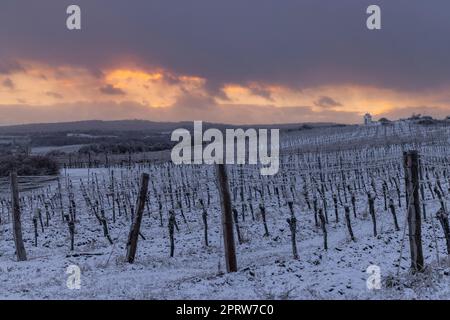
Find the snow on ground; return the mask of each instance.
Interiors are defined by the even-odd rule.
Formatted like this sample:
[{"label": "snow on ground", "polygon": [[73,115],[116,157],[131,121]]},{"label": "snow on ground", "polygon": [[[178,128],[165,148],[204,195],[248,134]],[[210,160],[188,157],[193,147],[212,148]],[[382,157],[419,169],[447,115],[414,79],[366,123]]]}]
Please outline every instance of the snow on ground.
[{"label": "snow on ground", "polygon": [[[203,240],[203,227],[200,209],[185,211],[188,226],[177,216],[180,232],[175,233],[175,257],[169,258],[169,241],[166,215],[161,228],[158,213],[145,211],[141,231],[147,240],[139,239],[137,256],[134,265],[123,262],[130,221],[122,215],[115,224],[109,220],[114,245],[109,245],[96,218],[86,210],[83,199],[77,199],[77,217],[75,241],[75,252],[70,252],[68,227],[57,213],[51,216],[50,225],[38,239],[38,246],[34,247],[33,227],[29,211],[23,214],[23,234],[29,261],[16,263],[11,225],[4,214],[0,228],[0,298],[5,299],[387,299],[450,299],[450,263],[445,261],[445,244],[438,221],[434,219],[435,238],[430,217],[423,225],[423,250],[428,269],[424,275],[409,276],[409,247],[403,210],[397,209],[401,231],[394,231],[391,213],[383,210],[381,200],[376,200],[379,237],[372,236],[372,225],[364,197],[360,197],[357,219],[351,216],[356,242],[350,241],[341,210],[339,224],[334,223],[334,211],[330,210],[328,251],[323,250],[322,231],[314,226],[313,215],[302,200],[295,204],[298,226],[297,243],[300,258],[296,260],[292,259],[289,227],[285,219],[290,216],[287,206],[279,207],[277,203],[266,204],[270,236],[265,238],[261,217],[257,216],[254,222],[249,215],[245,222],[240,222],[246,243],[237,244],[238,273],[225,274],[222,239],[220,231],[220,212],[217,202],[213,201],[208,209],[210,247],[205,247]],[[382,290],[367,290],[367,267],[374,264],[380,266],[383,280],[396,275],[401,250],[399,274],[402,285],[386,286],[394,281],[384,281]],[[81,290],[71,290],[65,285],[69,276],[65,271],[70,264],[81,268]],[[86,177],[87,170],[67,170],[73,181]],[[66,257],[74,253],[94,253],[99,255]],[[438,245],[440,264],[437,264],[435,240]],[[437,211],[437,203],[429,206],[429,212]],[[98,175],[105,174],[105,170],[96,170]]]}]

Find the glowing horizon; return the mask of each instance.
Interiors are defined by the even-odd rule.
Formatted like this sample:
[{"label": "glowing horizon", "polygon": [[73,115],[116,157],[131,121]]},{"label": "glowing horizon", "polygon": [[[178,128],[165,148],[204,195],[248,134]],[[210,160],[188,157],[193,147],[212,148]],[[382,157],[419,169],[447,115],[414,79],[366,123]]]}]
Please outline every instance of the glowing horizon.
[{"label": "glowing horizon", "polygon": [[[320,122],[361,123],[363,115],[368,111],[375,117],[401,118],[420,113],[442,118],[450,115],[450,42],[443,41],[450,27],[450,20],[440,13],[450,10],[450,4],[444,1],[431,7],[419,1],[409,1],[407,6],[384,0],[379,1],[386,19],[381,30],[367,31],[365,20],[367,6],[364,1],[339,3],[286,0],[283,4],[229,3],[213,3],[201,0],[195,3],[177,2],[177,12],[171,4],[138,0],[131,7],[122,1],[78,1],[86,16],[82,30],[68,31],[64,23],[66,4],[47,0],[31,5],[28,1],[17,0],[0,4],[0,19],[7,28],[0,28],[0,42],[4,44],[0,53],[0,124],[32,122],[101,119],[107,120],[137,118],[159,121],[199,120],[232,123],[265,123]],[[423,22],[419,24],[407,22],[404,17]],[[417,42],[417,34],[427,35]]]}]

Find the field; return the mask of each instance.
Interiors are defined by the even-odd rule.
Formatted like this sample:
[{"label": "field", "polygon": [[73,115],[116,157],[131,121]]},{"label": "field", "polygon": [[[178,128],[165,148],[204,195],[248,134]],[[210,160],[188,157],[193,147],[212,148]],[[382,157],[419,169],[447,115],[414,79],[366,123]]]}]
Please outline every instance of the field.
[{"label": "field", "polygon": [[[257,299],[450,299],[450,275],[449,244],[445,234],[450,190],[450,126],[446,124],[425,126],[405,121],[383,126],[317,129],[283,134],[281,143],[280,172],[274,176],[260,176],[258,166],[239,165],[227,167],[234,218],[233,229],[235,238],[238,272],[226,273],[219,196],[214,165],[188,165],[176,166],[170,163],[137,163],[95,168],[70,168],[62,170],[59,177],[19,177],[22,231],[27,260],[18,262],[15,253],[8,179],[0,179],[0,281],[2,288],[1,299]],[[418,150],[420,178],[419,189],[423,256],[425,264],[423,272],[412,272],[407,215],[413,195],[406,193],[404,151]],[[135,217],[141,176],[147,172],[150,177],[135,261],[132,265],[126,261],[126,247],[131,224]],[[381,274],[381,288],[369,290],[367,267],[378,266]],[[67,284],[72,275],[66,273],[70,264],[80,267],[80,288],[72,290]],[[171,258],[171,238],[174,252]]]}]

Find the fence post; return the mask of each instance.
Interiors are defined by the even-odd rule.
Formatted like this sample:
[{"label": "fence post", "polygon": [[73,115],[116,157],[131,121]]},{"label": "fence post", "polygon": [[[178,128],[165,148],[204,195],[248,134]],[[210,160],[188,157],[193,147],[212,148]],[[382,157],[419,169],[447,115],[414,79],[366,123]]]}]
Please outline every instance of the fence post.
[{"label": "fence post", "polygon": [[17,178],[17,174],[14,170],[10,175],[11,189],[11,193],[12,215],[13,231],[16,253],[18,261],[27,261],[26,253],[24,245],[22,236],[21,219],[20,205],[19,198],[19,194]]},{"label": "fence post", "polygon": [[137,200],[136,211],[132,225],[130,231],[127,244],[127,254],[126,259],[129,263],[133,263],[134,261],[137,248],[137,243],[144,209],[147,195],[149,176],[147,173],[143,173],[141,177],[140,190],[139,195]]},{"label": "fence post", "polygon": [[408,211],[408,218],[409,235],[411,258],[411,267],[414,272],[424,272],[424,261],[422,248],[421,229],[421,211],[419,190],[420,186],[419,180],[419,157],[417,151],[404,152],[404,166],[405,172],[406,194],[406,200]]},{"label": "fence post", "polygon": [[225,255],[227,272],[237,272],[237,266],[235,246],[233,230],[233,220],[231,198],[229,189],[228,180],[226,169],[224,164],[218,164],[216,168],[217,179],[217,183],[219,191],[222,216],[222,223],[224,243]]}]

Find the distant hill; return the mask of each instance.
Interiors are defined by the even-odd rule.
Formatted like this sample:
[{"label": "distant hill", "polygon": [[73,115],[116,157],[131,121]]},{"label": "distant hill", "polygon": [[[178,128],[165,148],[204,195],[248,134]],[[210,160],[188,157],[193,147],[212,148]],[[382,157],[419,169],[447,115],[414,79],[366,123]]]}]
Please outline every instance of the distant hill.
[{"label": "distant hill", "polygon": [[[54,123],[44,123],[4,126],[0,126],[0,134],[20,134],[43,133],[70,132],[103,132],[126,131],[170,132],[178,128],[192,129],[193,125],[192,121],[178,122],[156,122],[144,120],[124,120],[112,121],[91,120],[87,121],[66,122]],[[279,128],[283,130],[307,129],[311,128],[335,126],[338,124],[328,123],[307,123],[285,124],[261,125],[235,125],[208,123],[204,121],[204,128],[214,127],[219,129],[230,128],[246,128],[250,127],[257,128]]]}]

